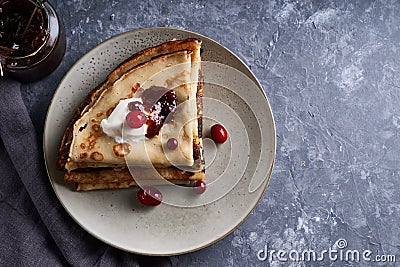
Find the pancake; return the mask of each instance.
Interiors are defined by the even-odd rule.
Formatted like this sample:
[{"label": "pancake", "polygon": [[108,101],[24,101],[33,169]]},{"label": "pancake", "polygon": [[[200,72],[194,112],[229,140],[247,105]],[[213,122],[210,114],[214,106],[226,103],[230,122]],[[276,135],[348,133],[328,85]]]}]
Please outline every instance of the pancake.
[{"label": "pancake", "polygon": [[[142,179],[143,171],[132,175],[127,168],[127,163],[137,165],[142,169],[153,166],[164,179],[178,183],[183,181],[200,180],[204,179],[204,166],[201,129],[202,106],[201,102],[203,87],[201,71],[201,62],[200,53],[201,41],[194,39],[170,41],[154,47],[146,49],[137,53],[120,65],[107,77],[106,81],[92,90],[77,109],[66,130],[60,145],[57,165],[58,169],[66,171],[64,181],[77,183],[77,190],[87,190],[113,188],[125,188],[137,185],[135,178]],[[132,99],[140,98],[161,88],[164,95],[167,91],[174,95],[177,107],[173,111],[172,120],[161,122],[156,133],[149,134],[149,130],[152,125],[147,122],[147,129],[146,138],[140,141],[119,139],[108,134],[102,122],[110,118],[118,104],[128,102]],[[177,149],[173,150],[166,149],[166,141],[170,138],[175,138],[179,144]],[[148,116],[152,116],[155,107],[162,102],[154,102],[153,109],[149,109]],[[161,95],[156,98],[160,101]]]}]

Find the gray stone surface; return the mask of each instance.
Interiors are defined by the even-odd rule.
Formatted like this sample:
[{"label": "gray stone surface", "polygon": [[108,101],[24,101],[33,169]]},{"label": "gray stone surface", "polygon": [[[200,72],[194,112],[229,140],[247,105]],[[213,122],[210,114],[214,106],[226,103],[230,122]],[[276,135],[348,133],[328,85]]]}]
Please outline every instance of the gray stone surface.
[{"label": "gray stone surface", "polygon": [[346,239],[348,246],[344,249],[371,250],[373,260],[377,254],[394,254],[400,262],[400,178],[400,3],[396,1],[197,1],[137,1],[51,0],[65,22],[68,44],[67,52],[61,65],[52,75],[37,83],[24,85],[23,95],[38,132],[42,133],[46,111],[57,85],[71,65],[93,47],[105,39],[128,30],[144,27],[165,26],[188,29],[213,38],[233,51],[251,68],[262,84],[270,100],[277,126],[277,158],[270,185],[263,199],[248,220],[222,241],[195,253],[172,257],[173,266],[377,266],[394,266],[393,262],[383,264],[335,260],[331,262],[326,254],[324,262],[281,262],[277,259],[260,261],[256,253],[268,243],[269,249],[298,250],[314,249],[319,253],[324,249],[337,248],[336,241],[341,238]]}]

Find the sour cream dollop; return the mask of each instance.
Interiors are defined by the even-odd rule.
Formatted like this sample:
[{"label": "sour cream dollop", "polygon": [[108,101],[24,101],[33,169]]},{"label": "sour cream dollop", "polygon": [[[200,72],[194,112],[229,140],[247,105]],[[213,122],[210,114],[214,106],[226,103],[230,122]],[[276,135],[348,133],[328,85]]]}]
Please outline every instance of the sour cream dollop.
[{"label": "sour cream dollop", "polygon": [[129,127],[126,123],[126,117],[129,112],[128,103],[136,101],[143,103],[142,98],[130,98],[128,99],[120,100],[116,107],[107,119],[103,119],[100,125],[103,132],[108,136],[114,138],[115,142],[119,143],[130,142],[136,142],[143,141],[146,139],[145,135],[147,130],[147,126],[145,123],[142,127],[134,129]]}]

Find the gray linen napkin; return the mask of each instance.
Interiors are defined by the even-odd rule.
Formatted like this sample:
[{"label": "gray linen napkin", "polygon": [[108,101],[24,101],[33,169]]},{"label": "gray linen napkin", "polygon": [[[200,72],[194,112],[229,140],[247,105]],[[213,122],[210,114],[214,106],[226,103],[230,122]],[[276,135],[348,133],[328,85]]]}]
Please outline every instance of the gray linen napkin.
[{"label": "gray linen napkin", "polygon": [[52,189],[45,169],[42,150],[34,127],[21,97],[19,82],[2,78],[0,82],[0,172],[0,234],[1,238],[0,247],[0,266],[170,266],[171,262],[168,257],[146,257],[124,252],[109,246],[97,240],[77,225],[61,206]]}]

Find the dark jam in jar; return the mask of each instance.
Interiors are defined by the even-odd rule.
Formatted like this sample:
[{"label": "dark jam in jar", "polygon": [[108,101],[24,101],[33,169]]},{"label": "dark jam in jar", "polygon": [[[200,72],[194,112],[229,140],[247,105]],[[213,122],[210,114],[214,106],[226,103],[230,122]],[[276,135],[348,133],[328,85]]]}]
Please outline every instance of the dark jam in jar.
[{"label": "dark jam in jar", "polygon": [[0,45],[7,56],[16,57],[22,57],[36,52],[44,45],[47,37],[46,27],[47,23],[47,18],[42,10],[32,2],[27,2],[22,4],[17,0],[13,0],[9,1],[2,1],[1,5],[0,20],[0,31],[2,35],[0,39]]},{"label": "dark jam in jar", "polygon": [[144,91],[142,95],[143,105],[146,111],[150,114],[147,120],[147,132],[145,136],[148,138],[158,135],[161,128],[166,120],[172,117],[171,113],[175,112],[177,106],[176,95],[174,91],[163,87],[159,87],[153,86]]},{"label": "dark jam in jar", "polygon": [[54,10],[49,3],[36,0],[0,0],[0,61],[2,68],[6,76],[10,76],[24,82],[34,81],[42,78],[54,70],[59,64],[64,55],[66,43],[64,30]]}]

